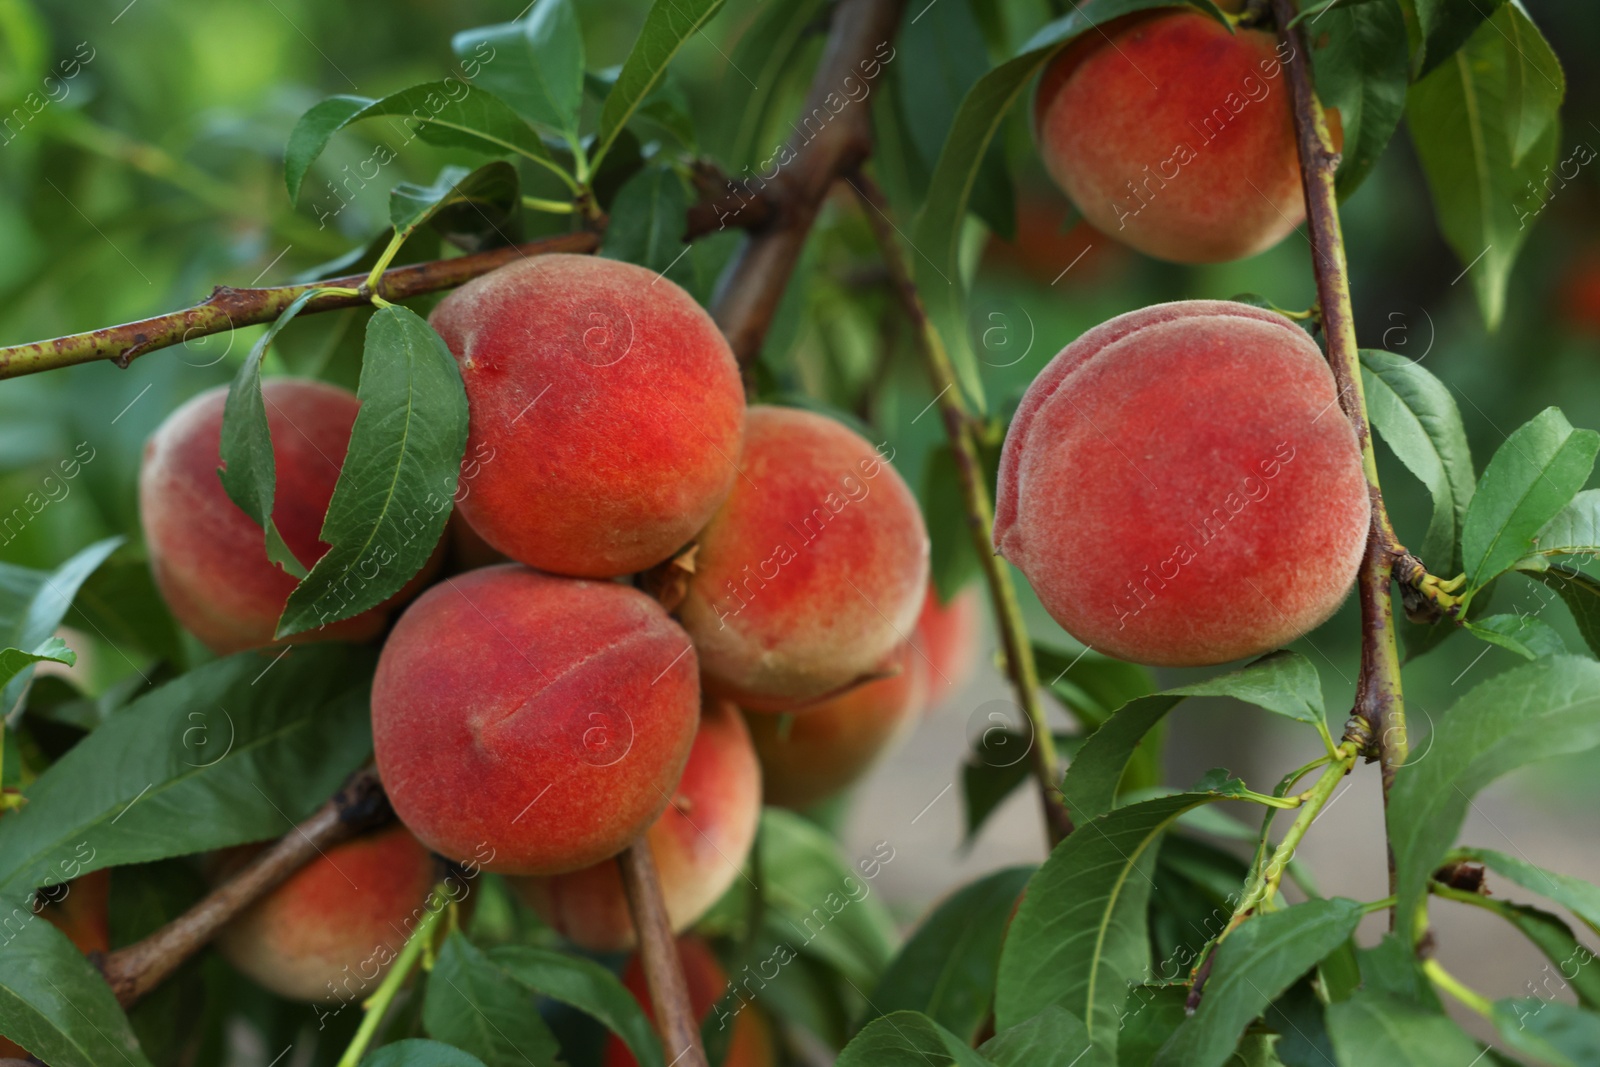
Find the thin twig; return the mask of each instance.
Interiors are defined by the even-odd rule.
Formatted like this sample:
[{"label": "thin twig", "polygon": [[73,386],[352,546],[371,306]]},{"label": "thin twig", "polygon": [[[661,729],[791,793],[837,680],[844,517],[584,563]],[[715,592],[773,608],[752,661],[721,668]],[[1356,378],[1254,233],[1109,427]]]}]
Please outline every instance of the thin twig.
[{"label": "thin twig", "polygon": [[1032,649],[1008,566],[995,554],[992,543],[993,507],[973,431],[973,423],[942,340],[928,317],[896,237],[885,198],[870,179],[860,174],[850,179],[861,200],[899,298],[912,324],[914,335],[928,365],[940,412],[955,460],[969,533],[988,585],[1008,673],[1033,735],[1029,752],[1052,846],[1073,831],[1073,825],[1060,792],[1061,771],[1058,754],[1039,696],[1039,682]]},{"label": "thin twig", "polygon": [[[319,288],[358,289],[367,277],[364,273],[300,285],[241,289],[219,285],[206,300],[191,308],[117,326],[0,349],[0,380],[100,360],[112,360],[125,369],[134,358],[155,350],[240,327],[270,322],[307,290]],[[396,268],[385,273],[377,295],[392,301],[449,289],[520,258],[555,252],[591,252],[599,245],[597,235],[583,232],[557,236],[469,255]],[[332,294],[316,298],[301,314],[367,305],[368,296]]]},{"label": "thin twig", "polygon": [[700,1039],[698,1020],[694,1017],[676,943],[667,913],[656,867],[648,842],[642,837],[616,858],[618,864],[635,929],[638,933],[639,954],[651,1000],[655,1008],[656,1023],[669,1063],[683,1067],[707,1067],[707,1061]]},{"label": "thin twig", "polygon": [[[868,97],[887,62],[894,61],[893,43],[904,0],[842,0],[834,10],[828,40],[792,138],[770,161],[777,173],[769,180],[762,175],[760,192],[774,197],[781,208],[770,223],[753,234],[727,272],[712,309],[740,364],[749,365],[757,355],[823,201],[839,176],[855,170],[871,151],[871,110]],[[866,87],[859,99],[851,87]]]},{"label": "thin twig", "polygon": [[212,939],[226,923],[277,886],[326,849],[394,817],[375,771],[369,768],[352,776],[334,797],[319,810],[183,914],[144,939],[106,956],[101,969],[119,1002],[126,1007],[145,995]]},{"label": "thin twig", "polygon": [[[1390,521],[1382,497],[1367,414],[1335,182],[1340,156],[1334,151],[1323,108],[1314,91],[1309,52],[1299,26],[1282,31],[1292,51],[1285,65],[1291,89],[1314,269],[1328,353],[1343,409],[1359,439],[1372,508],[1369,535],[1357,579],[1363,629],[1361,666],[1354,709],[1370,726],[1382,767],[1382,789],[1386,807],[1393,780],[1408,754],[1401,674],[1391,591],[1392,570],[1403,551]],[[1298,11],[1295,0],[1272,0],[1274,17],[1279,27],[1288,27]],[[1393,893],[1395,876],[1392,851],[1389,858],[1390,888]]]}]

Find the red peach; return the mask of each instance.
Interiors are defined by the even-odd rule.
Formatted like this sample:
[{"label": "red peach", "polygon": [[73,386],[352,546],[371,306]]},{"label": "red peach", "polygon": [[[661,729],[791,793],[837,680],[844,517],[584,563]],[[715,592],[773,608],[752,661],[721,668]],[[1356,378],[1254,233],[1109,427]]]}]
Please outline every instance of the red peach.
[{"label": "red peach", "polygon": [[1252,255],[1276,244],[1302,221],[1305,213],[1290,98],[1277,35],[1261,29],[1229,29],[1199,12],[1163,10],[1133,14],[1081,36],[1052,61],[1040,81],[1035,104],[1035,133],[1045,167],[1090,223],[1104,233],[1150,255],[1178,262],[1221,262]]},{"label": "red peach", "polygon": [[[675,934],[693,925],[739,877],[755,837],[761,810],[761,771],[742,717],[732,704],[712,700],[706,704],[683,775],[668,806],[646,835],[658,870],[668,916]],[[512,879],[512,885],[558,933],[587,950],[605,952],[631,948],[637,942],[627,900],[616,864],[609,860],[581,870],[555,876]]]},{"label": "red peach", "polygon": [[556,874],[587,867],[617,854],[661,815],[683,770],[696,729],[700,699],[697,658],[687,636],[654,600],[625,585],[548,576],[514,563],[475,569],[434,586],[405,611],[383,647],[373,685],[372,706],[376,764],[396,813],[426,845],[449,858],[508,874]]},{"label": "red peach", "polygon": [[[220,387],[197,395],[172,413],[146,443],[139,479],[140,515],[155,581],[178,622],[220,655],[272,644],[277,621],[298,580],[267,560],[263,530],[227,496],[219,477],[221,421],[228,388]],[[273,520],[286,544],[307,570],[330,548],[318,538],[350,438],[359,403],[354,394],[323,382],[271,377],[262,384],[276,470]],[[294,637],[287,641],[365,640],[382,632],[390,604]],[[409,595],[420,582],[414,582],[395,601]]]},{"label": "red peach", "polygon": [[983,593],[977,585],[968,585],[947,603],[941,602],[936,586],[931,581],[912,641],[926,663],[929,682],[929,708],[958,694],[970,683],[978,663]]},{"label": "red peach", "polygon": [[272,992],[292,1000],[316,1002],[357,1002],[370,994],[424,912],[429,891],[441,874],[437,861],[404,827],[395,826],[331,847],[233,920],[218,936],[217,947],[234,967]]},{"label": "red peach", "polygon": [[[677,945],[693,1014],[703,1022],[729,987],[727,974],[706,943],[698,937],[689,936],[678,939]],[[723,1067],[770,1067],[777,1062],[770,1026],[758,1007],[741,1002],[728,1012],[733,1030]],[[653,1023],[655,1015],[641,963],[635,956],[629,962],[622,975],[623,984],[634,996]],[[622,1042],[613,1035],[608,1040],[603,1067],[638,1067],[637,1061]],[[677,1050],[666,1050],[669,1061]]]},{"label": "red peach", "polygon": [[770,804],[801,809],[832,795],[860,780],[914,725],[928,689],[928,662],[908,643],[897,649],[884,668],[893,674],[859,686],[839,696],[786,717],[764,714],[746,716],[761,764],[765,799]]},{"label": "red peach", "polygon": [[1000,466],[995,528],[996,549],[1025,573],[1047,610],[1072,636],[1100,651],[1143,664],[1176,666],[1216,664],[1268,651],[1318,626],[1340,605],[1352,583],[1365,543],[1371,506],[1356,437],[1338,402],[1334,379],[1318,348],[1303,331],[1281,315],[1234,302],[1190,301],[1153,306],[1117,317],[1085,333],[1056,356],[1028,389],[1007,433]]},{"label": "red peach", "polygon": [[438,305],[429,319],[458,358],[471,411],[467,454],[474,465],[459,509],[486,542],[512,558],[553,573],[607,578],[640,570],[664,560],[691,539],[717,509],[736,475],[745,397],[735,359],[714,322],[684,290],[654,272],[625,262],[580,255],[546,255],[523,259],[467,283]]},{"label": "red peach", "polygon": [[680,613],[700,655],[708,690],[752,710],[784,711],[824,697],[868,675],[911,631],[925,591],[928,571],[928,539],[917,502],[897,472],[859,434],[822,415],[794,409],[755,406],[748,414],[741,474],[726,502],[701,534],[692,577]]}]

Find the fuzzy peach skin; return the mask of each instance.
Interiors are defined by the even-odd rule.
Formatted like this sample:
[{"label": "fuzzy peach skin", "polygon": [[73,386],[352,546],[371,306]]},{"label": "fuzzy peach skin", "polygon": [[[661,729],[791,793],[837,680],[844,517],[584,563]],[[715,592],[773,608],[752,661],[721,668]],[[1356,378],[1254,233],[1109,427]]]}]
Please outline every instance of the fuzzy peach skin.
[{"label": "fuzzy peach skin", "polygon": [[623,850],[662,814],[682,773],[699,719],[698,661],[686,634],[653,599],[625,585],[548,576],[515,563],[476,569],[437,584],[405,611],[384,645],[373,683],[372,710],[376,765],[396,813],[426,845],[448,858],[506,874],[557,874],[590,866]]},{"label": "fuzzy peach skin", "polygon": [[[743,718],[731,703],[714,700],[707,702],[682,777],[666,809],[648,831],[647,839],[657,866],[669,920],[675,934],[690,928],[740,876],[757,831],[761,806],[761,770]],[[610,860],[564,875],[510,879],[510,883],[552,928],[577,945],[597,953],[631,949],[637,942],[627,900],[616,864]]]},{"label": "fuzzy peach skin", "polygon": [[[221,422],[228,388],[224,385],[197,395],[172,413],[146,443],[139,479],[139,502],[144,535],[156,583],[176,619],[215,653],[224,654],[272,644],[277,621],[298,580],[267,560],[264,531],[228,498],[219,477]],[[318,539],[348,445],[359,403],[355,395],[334,385],[303,379],[268,378],[262,384],[276,470],[273,519],[289,549],[308,570],[330,547]],[[355,617],[291,637],[289,641],[369,639],[383,630],[388,614],[386,604]]]},{"label": "fuzzy peach skin", "polygon": [[936,585],[931,582],[911,642],[919,652],[927,668],[929,688],[926,711],[958,695],[972,680],[978,664],[983,595],[979,585],[969,584],[947,603],[941,603]]},{"label": "fuzzy peach skin", "polygon": [[836,421],[804,410],[759,406],[749,410],[740,476],[726,502],[701,535],[687,596],[679,611],[700,655],[707,689],[750,710],[785,711],[813,702],[864,677],[912,632],[928,578],[929,545],[919,506],[899,474],[865,439]]},{"label": "fuzzy peach skin", "polygon": [[995,548],[1026,574],[1047,610],[1073,636],[1099,651],[1144,664],[1175,666],[1217,664],[1268,651],[1318,626],[1340,605],[1353,581],[1368,529],[1370,503],[1355,433],[1339,407],[1333,376],[1316,345],[1291,320],[1233,301],[1189,301],[1152,306],[1117,317],[1085,333],[1056,356],[1028,389],[1007,433],[1000,466],[995,529]]},{"label": "fuzzy peach skin", "polygon": [[554,254],[522,259],[467,283],[440,303],[429,319],[458,358],[471,413],[460,511],[489,545],[508,556],[548,572],[585,577],[610,577],[639,571],[666,559],[692,538],[718,508],[736,475],[745,404],[738,368],[726,341],[707,313],[680,286],[643,267],[593,256]]},{"label": "fuzzy peach skin", "polygon": [[1157,258],[1188,263],[1223,262],[1254,254],[1276,244],[1302,221],[1305,213],[1288,85],[1277,35],[1260,29],[1229,30],[1210,17],[1193,11],[1164,10],[1136,13],[1084,34],[1052,61],[1040,81],[1035,101],[1034,135],[1047,171],[1087,219],[1104,234]]},{"label": "fuzzy peach skin", "polygon": [[761,762],[765,799],[769,804],[802,809],[857,782],[913,728],[928,694],[929,667],[925,658],[907,643],[896,650],[882,668],[892,673],[788,717],[753,713],[746,718]]},{"label": "fuzzy peach skin", "polygon": [[393,826],[330,848],[228,924],[218,936],[217,947],[234,967],[272,992],[292,1000],[312,1002],[359,1002],[372,993],[424,911],[429,891],[441,874],[437,860],[402,826]]},{"label": "fuzzy peach skin", "polygon": [[[727,1008],[722,1023],[733,1028],[724,1067],[773,1067],[777,1060],[771,1028],[760,1008],[749,1001],[764,982],[757,978],[744,984],[754,987],[749,995],[743,994]],[[679,939],[677,945],[692,1010],[696,1018],[703,1022],[729,987],[727,974],[705,941],[698,937],[688,936]],[[622,972],[623,984],[640,1004],[648,1018],[654,1023],[655,1015],[642,966],[634,956]],[[608,1038],[603,1067],[638,1067],[637,1061],[621,1041],[614,1034]]]}]

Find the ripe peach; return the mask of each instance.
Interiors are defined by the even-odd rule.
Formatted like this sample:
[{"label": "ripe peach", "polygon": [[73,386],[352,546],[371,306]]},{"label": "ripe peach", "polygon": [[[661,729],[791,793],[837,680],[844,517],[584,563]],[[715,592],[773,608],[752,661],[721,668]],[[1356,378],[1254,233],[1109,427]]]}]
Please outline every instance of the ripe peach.
[{"label": "ripe peach", "polygon": [[[668,915],[675,933],[685,930],[700,918],[739,877],[755,837],[761,809],[761,771],[743,719],[733,704],[712,700],[705,705],[686,767],[669,804],[646,837],[657,865]],[[637,939],[617,865],[609,860],[568,874],[512,879],[512,885],[554,929],[581,947],[600,953],[632,948]]]},{"label": "ripe peach", "polygon": [[664,810],[684,768],[696,727],[700,702],[697,659],[686,634],[654,600],[625,585],[548,576],[514,563],[476,569],[437,584],[409,607],[382,648],[371,697],[377,767],[396,813],[425,844],[447,857],[509,874],[557,874],[586,867],[617,854],[648,828]]},{"label": "ripe peach", "polygon": [[927,705],[931,707],[960,693],[972,679],[978,663],[983,591],[976,585],[968,585],[947,603],[941,602],[937,588],[931,582],[911,641],[926,663],[929,686]]},{"label": "ripe peach", "polygon": [[765,799],[769,804],[800,809],[832,795],[857,781],[911,729],[924,705],[929,675],[927,661],[907,643],[896,650],[885,669],[895,672],[786,718],[768,714],[752,714],[747,717],[752,738],[761,761]]},{"label": "ripe peach", "polygon": [[271,991],[289,999],[309,1002],[358,1001],[371,992],[423,913],[429,891],[441,874],[438,862],[405,828],[397,825],[343,843],[327,850],[229,923],[218,936],[217,947],[235,968]]},{"label": "ripe peach", "polygon": [[1152,306],[1114,318],[1082,335],[1058,354],[1028,389],[1008,431],[1001,459],[994,537],[997,550],[1026,574],[1049,613],[1078,640],[1111,655],[1151,665],[1188,666],[1220,663],[1270,650],[1321,624],[1338,606],[1352,584],[1368,528],[1370,503],[1355,433],[1338,405],[1334,378],[1317,347],[1302,330],[1278,314],[1234,302],[1190,301]]},{"label": "ripe peach", "polygon": [[[726,1010],[725,1023],[733,1027],[724,1067],[770,1067],[777,1062],[770,1026],[758,1008],[742,999]],[[706,943],[698,937],[687,936],[677,942],[692,1011],[703,1022],[729,987],[727,974]],[[633,957],[622,974],[623,984],[634,996],[653,1023],[655,1016],[644,973],[638,957]],[[637,1062],[623,1043],[613,1035],[608,1040],[603,1067],[638,1067]],[[669,1061],[682,1050],[667,1049],[666,1054]]]},{"label": "ripe peach", "polygon": [[[219,477],[221,424],[227,389],[221,386],[195,396],[171,414],[146,443],[139,479],[140,517],[156,583],[178,622],[220,655],[272,644],[277,621],[298,580],[267,560],[263,530],[228,498]],[[330,547],[318,539],[346,451],[359,404],[354,394],[323,382],[271,377],[262,382],[276,471],[273,519],[288,548],[308,570]],[[386,623],[388,604],[357,616],[288,638],[292,642],[315,640],[364,640],[377,635]]]},{"label": "ripe peach", "polygon": [[1046,169],[1091,224],[1104,233],[1150,255],[1178,262],[1221,262],[1252,255],[1274,245],[1297,226],[1305,214],[1288,86],[1277,36],[1262,29],[1229,29],[1198,12],[1161,10],[1133,14],[1080,37],[1051,62],[1040,82],[1035,103],[1035,134]]},{"label": "ripe peach", "polygon": [[652,271],[628,263],[581,255],[546,255],[522,259],[463,285],[438,306],[429,319],[458,358],[471,412],[467,454],[475,465],[460,510],[487,543],[512,558],[547,571],[583,577],[610,577],[642,570],[667,558],[691,539],[716,510],[736,477],[745,395],[734,358],[714,322],[684,290]]},{"label": "ripe peach", "polygon": [[740,476],[721,510],[701,534],[691,582],[679,612],[699,652],[708,690],[752,710],[784,711],[824,697],[864,677],[909,635],[922,601],[928,574],[928,539],[917,502],[897,472],[859,434],[822,415],[794,409],[755,406],[749,413]]}]

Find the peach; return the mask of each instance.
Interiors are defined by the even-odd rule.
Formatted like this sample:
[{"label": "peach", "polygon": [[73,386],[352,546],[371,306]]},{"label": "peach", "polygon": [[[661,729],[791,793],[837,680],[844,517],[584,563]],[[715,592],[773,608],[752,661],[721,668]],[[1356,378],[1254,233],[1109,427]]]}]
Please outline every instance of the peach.
[{"label": "peach", "polygon": [[890,676],[858,686],[829,700],[788,717],[757,713],[748,716],[751,735],[761,762],[765,799],[770,804],[801,809],[828,797],[855,783],[912,728],[923,706],[928,687],[929,665],[912,646],[902,644],[885,667]]},{"label": "peach", "polygon": [[448,858],[507,874],[555,874],[585,868],[619,853],[662,814],[682,773],[694,737],[700,703],[697,659],[688,637],[655,601],[627,585],[548,576],[514,563],[472,570],[436,585],[411,605],[397,622],[380,655],[372,692],[373,734],[378,771],[397,815],[426,845]]},{"label": "peach", "polygon": [[1046,170],[1096,229],[1153,257],[1186,263],[1224,262],[1266,250],[1294,230],[1305,216],[1290,97],[1277,35],[1263,29],[1229,29],[1199,12],[1165,10],[1132,14],[1079,37],[1051,62],[1041,79],[1035,100],[1034,133]]},{"label": "peach", "polygon": [[747,418],[741,474],[726,502],[701,534],[687,594],[678,611],[700,654],[707,690],[752,710],[786,711],[820,699],[869,675],[911,633],[927,584],[929,547],[918,503],[899,475],[865,439],[836,421],[808,411],[755,406]]},{"label": "peach", "polygon": [[[139,501],[144,534],[156,583],[177,621],[219,655],[273,644],[277,621],[298,580],[268,560],[263,530],[227,496],[219,477],[221,422],[228,388],[218,387],[193,397],[169,416],[146,443],[139,478]],[[273,520],[288,547],[307,570],[330,548],[318,538],[348,446],[359,403],[354,394],[323,382],[271,377],[262,382],[276,471]],[[317,640],[365,640],[377,635],[387,622],[388,603],[357,616],[288,638],[290,642]]]},{"label": "peach", "polygon": [[[697,1019],[704,1021],[730,986],[725,971],[704,940],[690,936],[678,939],[677,946],[692,1009]],[[733,1027],[724,1067],[772,1067],[777,1061],[771,1029],[760,1010],[742,999],[727,1011],[723,1022]],[[640,960],[634,956],[622,972],[623,984],[634,996],[653,1023],[655,1015]],[[638,1067],[637,1061],[621,1041],[613,1035],[608,1039],[603,1067]],[[665,1056],[670,1062],[682,1050],[668,1049]]]},{"label": "peach", "polygon": [[1290,319],[1233,301],[1186,301],[1143,308],[1094,327],[1060,352],[1029,387],[1008,430],[1001,458],[994,533],[996,549],[1026,575],[1049,613],[1074,637],[1099,651],[1147,665],[1180,666],[1216,664],[1268,651],[1318,626],[1338,607],[1352,584],[1368,530],[1370,503],[1356,436],[1338,404],[1334,379],[1317,346]]},{"label": "peach", "polygon": [[424,912],[429,891],[442,873],[437,860],[403,827],[396,825],[331,847],[229,923],[218,936],[216,946],[234,967],[272,992],[292,1000],[314,1002],[357,1002],[370,994]]},{"label": "peach", "polygon": [[[755,837],[761,810],[761,772],[745,723],[733,704],[714,700],[706,704],[683,775],[669,805],[646,834],[657,867],[669,919],[675,934],[686,930],[704,914],[739,877]],[[637,940],[617,864],[606,861],[563,875],[511,879],[511,884],[552,928],[581,947],[598,953],[632,948]]]},{"label": "peach", "polygon": [[582,577],[611,577],[646,569],[672,555],[706,523],[728,492],[736,473],[745,404],[739,371],[728,345],[708,314],[679,286],[652,271],[628,263],[581,255],[547,255],[522,259],[467,283],[440,303],[429,319],[458,358],[471,412],[462,513],[487,543],[507,556],[546,571]]},{"label": "peach", "polygon": [[977,585],[968,585],[947,603],[941,602],[936,586],[931,582],[911,641],[926,663],[929,685],[928,708],[958,695],[971,681],[978,665],[983,592]]}]

